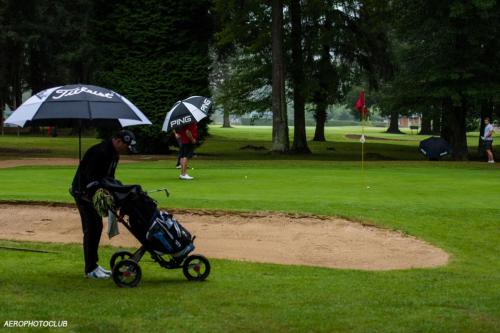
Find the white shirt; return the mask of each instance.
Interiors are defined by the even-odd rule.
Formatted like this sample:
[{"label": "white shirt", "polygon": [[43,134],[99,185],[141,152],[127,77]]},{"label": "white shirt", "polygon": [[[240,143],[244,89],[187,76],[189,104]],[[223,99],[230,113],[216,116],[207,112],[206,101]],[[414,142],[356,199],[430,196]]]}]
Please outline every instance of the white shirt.
[{"label": "white shirt", "polygon": [[[494,129],[492,124],[489,124],[485,126],[484,133],[484,140],[487,141],[493,141],[493,139],[492,134]],[[491,136],[488,136],[489,135]]]}]

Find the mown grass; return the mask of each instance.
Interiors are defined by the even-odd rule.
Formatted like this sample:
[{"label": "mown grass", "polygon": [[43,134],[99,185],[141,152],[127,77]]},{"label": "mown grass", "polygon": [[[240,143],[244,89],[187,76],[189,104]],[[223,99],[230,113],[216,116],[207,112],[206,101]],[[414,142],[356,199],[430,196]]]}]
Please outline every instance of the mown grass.
[{"label": "mown grass", "polygon": [[[223,128],[213,124],[210,128],[210,135],[198,150],[201,158],[208,159],[266,159],[280,160],[285,159],[311,159],[310,156],[296,155],[274,156],[270,154],[271,144],[271,132],[269,127],[263,126],[238,126],[231,128]],[[63,157],[78,158],[78,138],[74,136],[60,136],[55,138],[42,136],[25,136],[6,135],[0,137],[0,159],[9,159],[21,157]],[[366,127],[363,131],[368,138],[366,149],[365,160],[424,160],[416,148],[419,142],[429,136],[418,135],[415,131],[403,129],[404,134],[386,134],[384,128]],[[326,127],[325,132],[327,142],[319,142],[309,141],[309,146],[314,154],[313,160],[359,160],[361,151],[359,140],[348,135],[359,135],[363,132],[360,126],[350,127]],[[468,133],[469,151],[474,154],[477,149],[478,133]],[[82,152],[100,140],[92,136],[82,137]],[[312,140],[314,133],[314,127],[307,127],[308,138]],[[290,128],[290,137],[293,138],[293,128]]]},{"label": "mown grass", "polygon": [[[382,142],[381,146],[367,145],[373,152],[384,156],[404,152],[403,161],[368,161],[362,174],[359,162],[354,160],[359,143],[349,142],[344,133],[331,133],[329,145],[346,144],[345,157],[337,157],[339,150],[324,150],[313,147],[314,154],[307,158],[300,156],[276,156],[263,151],[240,150],[241,145],[268,145],[269,128],[213,129],[213,135],[200,150],[200,157],[192,161],[194,182],[179,182],[172,159],[119,165],[117,177],[128,183],[140,183],[147,189],[167,186],[172,194],[168,199],[159,194],[153,194],[162,207],[244,210],[269,210],[342,216],[400,230],[428,241],[446,250],[451,256],[450,264],[440,268],[377,272],[370,272],[213,260],[213,273],[205,283],[188,283],[179,271],[166,271],[150,262],[143,262],[143,280],[137,289],[125,290],[117,288],[109,281],[88,281],[82,277],[82,253],[79,245],[38,244],[1,241],[1,246],[38,248],[56,252],[47,254],[3,250],[0,268],[0,324],[5,320],[38,319],[69,320],[69,330],[77,332],[132,332],[143,331],[192,332],[500,332],[500,220],[498,167],[476,162],[460,163],[447,162],[407,161],[421,159],[416,150],[418,139],[408,135],[401,135],[406,141]],[[73,167],[19,167],[0,170],[0,199],[72,202],[66,190],[74,172]],[[105,263],[115,249],[104,247],[100,253]],[[395,147],[391,153],[386,147]],[[393,137],[374,132],[383,137]]]}]

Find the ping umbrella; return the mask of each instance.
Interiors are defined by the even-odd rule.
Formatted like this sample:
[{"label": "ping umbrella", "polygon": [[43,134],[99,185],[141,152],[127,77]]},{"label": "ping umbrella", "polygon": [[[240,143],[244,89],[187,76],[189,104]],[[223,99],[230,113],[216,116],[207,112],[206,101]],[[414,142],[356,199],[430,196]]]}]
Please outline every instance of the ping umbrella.
[{"label": "ping umbrella", "polygon": [[431,137],[422,141],[421,140],[419,147],[419,151],[425,156],[429,158],[429,160],[438,160],[443,157],[451,153],[451,148],[447,141],[441,138],[437,137]]},{"label": "ping umbrella", "polygon": [[79,125],[79,158],[81,161],[81,129],[83,124],[108,124],[122,127],[136,125],[151,125],[149,119],[134,105],[126,98],[111,90],[96,86],[79,84],[54,87],[42,91],[32,96],[18,108],[6,119],[4,123],[23,127],[31,125]]},{"label": "ping umbrella", "polygon": [[192,96],[176,103],[167,114],[161,131],[169,132],[173,129],[179,128],[192,123],[196,123],[205,118],[212,105],[212,101],[208,98],[201,96]]}]

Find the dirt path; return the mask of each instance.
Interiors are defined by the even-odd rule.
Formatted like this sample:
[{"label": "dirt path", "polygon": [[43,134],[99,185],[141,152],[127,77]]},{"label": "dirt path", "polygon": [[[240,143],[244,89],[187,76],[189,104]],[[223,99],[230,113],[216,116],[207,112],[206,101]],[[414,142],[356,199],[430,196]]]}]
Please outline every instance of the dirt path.
[{"label": "dirt path", "polygon": [[26,158],[24,159],[14,159],[0,160],[0,168],[10,168],[20,166],[35,166],[39,165],[54,166],[62,166],[73,165],[76,167],[78,164],[78,159],[66,158]]},{"label": "dirt path", "polygon": [[[78,165],[78,159],[70,158],[54,158],[32,158],[16,159],[12,159],[0,160],[0,168],[9,168],[21,166],[75,166],[75,169]],[[140,160],[144,160],[146,158],[138,157],[133,159],[127,156],[127,158],[121,158],[119,163],[131,163],[136,162]]]},{"label": "dirt path", "polygon": [[[257,214],[230,214],[226,212],[175,212],[176,217],[192,234],[197,235],[195,252],[214,258],[245,260],[257,262],[369,270],[385,270],[433,267],[444,265],[448,262],[448,255],[440,249],[412,237],[407,237],[399,233],[339,219],[327,219],[316,217],[298,217],[282,214],[261,213]],[[0,204],[0,238],[30,241],[40,241],[70,243],[81,243],[82,235],[78,211],[74,208],[34,205],[22,205]],[[123,226],[120,235],[109,240],[107,234],[103,233],[101,244],[110,244],[114,246],[136,246],[138,243]]]}]

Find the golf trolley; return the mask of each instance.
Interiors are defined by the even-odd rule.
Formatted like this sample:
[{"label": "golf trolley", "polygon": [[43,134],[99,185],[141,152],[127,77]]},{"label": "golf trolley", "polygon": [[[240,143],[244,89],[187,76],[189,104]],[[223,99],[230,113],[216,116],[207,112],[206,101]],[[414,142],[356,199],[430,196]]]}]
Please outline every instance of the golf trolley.
[{"label": "golf trolley", "polygon": [[[114,205],[110,210],[120,223],[126,227],[136,238],[143,245],[133,253],[126,251],[118,251],[111,256],[110,263],[113,281],[120,287],[136,287],[141,280],[142,272],[139,262],[146,253],[150,253],[152,259],[162,267],[168,269],[182,269],[184,276],[191,281],[204,281],[210,273],[210,264],[207,258],[202,255],[190,254],[194,249],[194,241],[196,237],[191,235],[186,229],[175,220],[171,214],[159,210],[155,201],[149,197],[147,192],[143,191],[139,185],[123,185],[115,180],[104,180],[98,186],[107,191],[112,197]],[[170,194],[164,189],[166,196]]]}]

